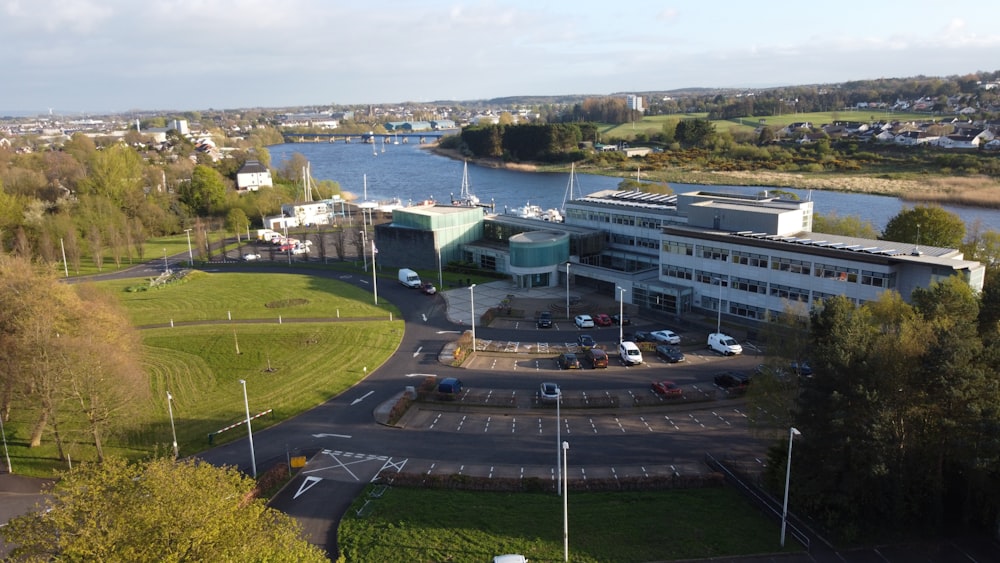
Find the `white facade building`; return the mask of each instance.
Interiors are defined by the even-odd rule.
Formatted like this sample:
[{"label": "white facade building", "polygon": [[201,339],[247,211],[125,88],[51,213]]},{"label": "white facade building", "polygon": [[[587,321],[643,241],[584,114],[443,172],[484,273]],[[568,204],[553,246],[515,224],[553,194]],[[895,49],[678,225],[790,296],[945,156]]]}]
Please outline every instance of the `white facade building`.
[{"label": "white facade building", "polygon": [[258,191],[260,187],[273,187],[272,177],[269,169],[256,160],[247,160],[237,173],[237,191],[241,192],[252,191]]},{"label": "white facade building", "polygon": [[641,96],[633,95],[626,95],[626,101],[627,107],[631,110],[642,112],[643,110],[643,101]]}]

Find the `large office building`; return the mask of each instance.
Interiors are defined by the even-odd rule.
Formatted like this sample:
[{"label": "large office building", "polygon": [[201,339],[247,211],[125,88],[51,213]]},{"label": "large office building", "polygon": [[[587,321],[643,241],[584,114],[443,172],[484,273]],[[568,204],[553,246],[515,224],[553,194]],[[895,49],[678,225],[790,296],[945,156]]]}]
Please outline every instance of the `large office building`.
[{"label": "large office building", "polygon": [[[982,290],[985,267],[977,262],[964,260],[960,250],[823,234],[812,232],[813,203],[767,195],[749,196],[701,191],[673,195],[607,190],[566,202],[564,224],[504,215],[482,214],[481,210],[439,206],[397,211],[392,223],[377,227],[376,238],[390,240],[400,262],[386,265],[419,268],[437,267],[436,255],[446,246],[448,255],[486,270],[507,274],[518,288],[550,287],[568,283],[591,287],[633,306],[674,316],[696,311],[760,322],[788,312],[804,315],[824,299],[841,294],[859,304],[875,299],[886,290],[896,290],[907,301],[915,289],[952,276],[959,276],[975,290]],[[435,230],[435,222],[453,234],[459,216],[461,237],[421,234],[416,231]],[[412,212],[430,217],[456,215],[452,220],[411,220]]]}]

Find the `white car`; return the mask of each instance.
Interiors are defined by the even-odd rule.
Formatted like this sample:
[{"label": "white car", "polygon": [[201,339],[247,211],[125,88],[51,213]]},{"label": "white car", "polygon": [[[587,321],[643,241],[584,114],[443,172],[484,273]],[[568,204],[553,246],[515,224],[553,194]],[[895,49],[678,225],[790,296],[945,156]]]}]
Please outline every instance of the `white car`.
[{"label": "white car", "polygon": [[674,345],[680,344],[681,340],[680,336],[669,330],[661,330],[655,331],[649,333],[652,338],[658,342]]},{"label": "white car", "polygon": [[726,356],[741,354],[743,351],[742,347],[735,339],[728,335],[721,333],[712,333],[708,335],[707,344],[707,348]]},{"label": "white car", "polygon": [[540,402],[545,403],[556,403],[559,399],[561,393],[559,386],[555,383],[549,382],[545,382],[540,384],[539,397]]},{"label": "white car", "polygon": [[585,314],[575,316],[575,323],[577,327],[582,328],[593,328],[595,325],[593,318],[589,315]]},{"label": "white car", "polygon": [[248,253],[243,256],[244,261],[248,261],[259,260],[260,258],[260,254]]},{"label": "white car", "polygon": [[621,363],[625,365],[639,365],[643,363],[643,359],[641,351],[635,343],[631,341],[622,341],[619,346],[619,355]]}]

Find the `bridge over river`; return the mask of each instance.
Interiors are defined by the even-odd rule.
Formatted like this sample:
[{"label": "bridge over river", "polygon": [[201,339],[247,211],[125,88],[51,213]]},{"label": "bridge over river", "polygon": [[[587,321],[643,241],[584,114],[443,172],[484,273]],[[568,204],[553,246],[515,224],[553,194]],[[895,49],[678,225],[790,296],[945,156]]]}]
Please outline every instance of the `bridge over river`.
[{"label": "bridge over river", "polygon": [[282,133],[285,143],[324,142],[335,142],[381,144],[407,144],[415,140],[421,144],[427,143],[429,139],[436,140],[443,136],[457,133],[458,129],[449,129],[445,130],[412,131],[387,133],[341,133],[334,132],[322,133]]}]

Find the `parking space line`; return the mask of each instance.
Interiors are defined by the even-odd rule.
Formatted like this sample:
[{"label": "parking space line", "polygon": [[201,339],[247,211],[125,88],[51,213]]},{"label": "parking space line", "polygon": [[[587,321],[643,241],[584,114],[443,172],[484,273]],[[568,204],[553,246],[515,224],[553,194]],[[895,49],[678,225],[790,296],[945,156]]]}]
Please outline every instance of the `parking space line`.
[{"label": "parking space line", "polygon": [[672,425],[675,430],[679,430],[679,428],[675,422],[668,416],[664,415],[664,419]]},{"label": "parking space line", "polygon": [[589,418],[588,421],[590,422],[594,433],[596,434],[598,433],[597,428],[592,418]]},{"label": "parking space line", "polygon": [[[538,420],[538,433],[541,434],[543,433],[542,420],[540,417]],[[557,423],[558,425],[558,420]]]},{"label": "parking space line", "polygon": [[613,418],[618,425],[622,433],[625,433],[625,429],[620,420],[618,417]]},{"label": "parking space line", "polygon": [[645,417],[640,417],[640,421],[645,425],[648,431],[652,432],[654,430],[646,420]]},{"label": "parking space line", "polygon": [[443,414],[439,413],[438,414],[431,423],[429,427],[432,430],[440,419],[442,415]]},{"label": "parking space line", "polygon": [[511,433],[515,433],[516,431],[516,418],[513,418],[512,416],[511,423]]},{"label": "parking space line", "polygon": [[467,417],[467,415],[463,415],[460,420],[457,427],[456,431],[461,431],[463,425]]},{"label": "parking space line", "polygon": [[705,428],[704,424],[699,421],[692,412],[691,414],[690,412],[689,416],[694,422],[698,424],[703,428]]},{"label": "parking space line", "polygon": [[492,417],[488,415],[484,429],[484,433],[487,432],[488,432]]}]

